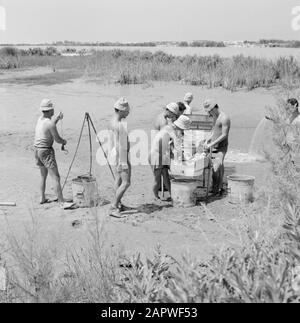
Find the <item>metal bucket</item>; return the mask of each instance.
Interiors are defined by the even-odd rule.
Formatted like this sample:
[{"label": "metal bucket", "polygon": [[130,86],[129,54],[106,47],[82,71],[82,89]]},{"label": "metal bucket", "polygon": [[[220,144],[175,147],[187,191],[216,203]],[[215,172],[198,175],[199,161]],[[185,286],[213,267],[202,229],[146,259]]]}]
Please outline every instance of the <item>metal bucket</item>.
[{"label": "metal bucket", "polygon": [[97,182],[95,178],[91,176],[80,176],[72,180],[73,201],[78,207],[83,208],[89,208],[98,206],[99,197],[98,188]]},{"label": "metal bucket", "polygon": [[254,200],[254,189],[255,177],[251,176],[243,175],[232,175],[227,177],[228,181],[228,192],[229,198],[231,203],[236,204],[242,204],[240,203],[248,204],[253,202]]},{"label": "metal bucket", "polygon": [[173,180],[172,183],[172,196],[173,206],[177,208],[187,208],[196,206],[199,194],[199,183],[198,183],[194,181],[178,180]]}]

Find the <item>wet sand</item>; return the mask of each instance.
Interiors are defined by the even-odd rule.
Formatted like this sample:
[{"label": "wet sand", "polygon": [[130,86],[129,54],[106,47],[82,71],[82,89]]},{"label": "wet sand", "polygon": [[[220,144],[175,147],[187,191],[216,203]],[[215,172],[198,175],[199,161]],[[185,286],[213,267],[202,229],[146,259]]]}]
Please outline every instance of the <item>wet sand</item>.
[{"label": "wet sand", "polygon": [[[227,162],[227,173],[240,173],[257,176],[256,186],[258,190],[264,185],[267,174],[266,165],[251,163],[246,154],[256,127],[265,113],[265,106],[275,102],[274,91],[263,90],[231,92],[219,89],[210,90],[176,84],[157,83],[146,85],[130,86],[100,85],[81,79],[71,83],[49,86],[33,86],[9,84],[0,84],[1,103],[0,136],[0,201],[17,201],[17,208],[0,208],[0,227],[1,239],[5,243],[5,235],[12,230],[21,238],[25,226],[31,223],[33,214],[38,221],[39,233],[45,243],[54,237],[61,251],[83,246],[90,230],[95,226],[95,212],[83,209],[68,211],[61,211],[56,203],[43,206],[38,205],[39,198],[38,189],[39,171],[34,162],[32,145],[36,120],[40,114],[38,106],[42,98],[49,97],[56,103],[56,112],[63,111],[65,115],[62,127],[58,127],[68,141],[69,155],[65,155],[56,144],[57,158],[63,181],[74,153],[85,111],[90,113],[98,131],[106,129],[113,112],[112,105],[119,96],[126,96],[133,107],[129,122],[129,129],[151,130],[155,118],[165,104],[171,101],[180,101],[187,91],[194,91],[195,98],[194,107],[200,111],[204,98],[213,97],[219,100],[221,107],[231,116],[233,125],[230,140],[231,144]],[[242,208],[229,203],[228,199],[213,201],[208,205],[209,212],[202,206],[189,209],[175,209],[166,203],[164,207],[154,204],[151,190],[153,177],[149,166],[135,166],[133,170],[132,185],[124,200],[125,204],[137,209],[136,213],[129,214],[128,218],[124,220],[113,219],[107,216],[109,205],[97,208],[97,217],[104,226],[104,237],[108,245],[123,249],[128,255],[139,251],[151,255],[157,243],[161,245],[163,251],[176,257],[187,251],[201,259],[207,259],[212,252],[224,246],[239,245],[239,226],[244,224],[245,218]],[[107,167],[97,165],[95,160],[93,173],[98,181],[101,198],[111,201],[113,193],[113,180]],[[89,159],[88,154],[88,137],[86,131],[70,179],[88,172]],[[47,193],[53,197],[52,183],[49,179]],[[72,197],[70,181],[65,191],[67,196]],[[76,227],[71,226],[73,221],[79,221]],[[255,203],[247,208],[256,208]],[[94,148],[99,149],[95,141]]]}]

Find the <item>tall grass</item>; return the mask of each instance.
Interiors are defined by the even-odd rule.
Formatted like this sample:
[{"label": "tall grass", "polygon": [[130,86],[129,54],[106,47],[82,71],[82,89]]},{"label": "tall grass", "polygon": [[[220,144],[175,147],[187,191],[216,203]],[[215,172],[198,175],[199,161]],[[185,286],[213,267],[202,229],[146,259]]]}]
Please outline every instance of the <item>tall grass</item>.
[{"label": "tall grass", "polygon": [[80,70],[82,74],[108,82],[115,82],[123,85],[128,84],[140,84],[150,81],[175,81],[193,85],[204,86],[211,88],[222,87],[233,91],[242,88],[250,90],[261,87],[269,87],[283,83],[287,83],[299,85],[300,73],[300,63],[294,57],[282,57],[275,61],[260,58],[246,57],[241,55],[230,58],[222,58],[219,56],[173,56],[160,51],[155,53],[136,51],[109,50],[107,51],[94,51],[92,55],[80,57],[67,57],[32,55],[26,55],[8,56],[0,53],[0,69],[39,66],[45,66],[49,65],[58,69],[73,69]]},{"label": "tall grass", "polygon": [[205,57],[191,56],[177,57],[160,52],[153,54],[145,52],[129,52],[117,50],[109,52],[97,52],[87,60],[87,74],[99,77],[104,77],[108,75],[115,77],[117,82],[121,84],[130,84],[143,83],[147,81],[180,81],[184,83],[195,85],[206,86],[211,88],[218,87],[222,87],[231,90],[235,90],[239,88],[246,88],[250,90],[260,87],[269,87],[278,84],[282,81],[289,79],[293,83],[298,83],[300,75],[300,63],[292,57],[288,58],[281,58],[274,62],[268,60],[241,56],[237,56],[232,58],[222,58],[218,56],[209,56]]}]

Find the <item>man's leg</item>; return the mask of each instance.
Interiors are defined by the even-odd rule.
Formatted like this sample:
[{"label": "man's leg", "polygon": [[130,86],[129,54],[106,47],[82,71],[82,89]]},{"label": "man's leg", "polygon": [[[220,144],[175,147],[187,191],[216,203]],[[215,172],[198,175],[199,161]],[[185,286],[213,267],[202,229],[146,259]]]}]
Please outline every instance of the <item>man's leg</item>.
[{"label": "man's leg", "polygon": [[225,169],[224,162],[223,162],[220,168],[220,172],[219,187],[219,191],[222,192],[223,188],[224,179]]},{"label": "man's leg", "polygon": [[171,194],[171,184],[169,172],[169,168],[165,167],[164,167],[162,171],[162,175],[164,180],[164,185],[169,193]]},{"label": "man's leg", "polygon": [[122,183],[121,173],[117,172],[115,174],[115,195],[121,185]]},{"label": "man's leg", "polygon": [[38,167],[40,168],[41,178],[40,187],[41,197],[42,195],[41,204],[42,204],[46,202],[46,198],[45,194],[46,188],[46,182],[48,174],[48,171],[46,167],[42,166]]},{"label": "man's leg", "polygon": [[213,181],[213,193],[216,194],[220,192],[222,190],[223,186],[223,180],[225,171],[224,162],[226,152],[220,152],[215,155],[215,158],[213,162],[213,175],[212,173]]},{"label": "man's leg", "polygon": [[122,184],[122,181],[121,172],[117,171],[115,173],[115,192],[114,201],[112,205],[114,206],[112,207],[116,209],[120,206],[119,205],[117,202],[117,194]]},{"label": "man's leg", "polygon": [[47,169],[50,175],[54,182],[55,190],[58,198],[58,202],[60,203],[64,203],[64,200],[61,186],[60,179],[60,175],[57,167],[56,166],[52,168]]},{"label": "man's leg", "polygon": [[160,168],[156,168],[158,169],[154,169],[153,174],[154,172],[154,181],[153,192],[156,199],[159,199],[159,192],[161,185],[161,181],[162,169]]},{"label": "man's leg", "polygon": [[121,201],[126,191],[127,191],[131,184],[131,172],[130,168],[127,170],[123,170],[121,173],[121,178],[122,182],[120,186],[116,192],[116,197],[114,205],[114,208],[118,208],[118,207],[121,203]]}]

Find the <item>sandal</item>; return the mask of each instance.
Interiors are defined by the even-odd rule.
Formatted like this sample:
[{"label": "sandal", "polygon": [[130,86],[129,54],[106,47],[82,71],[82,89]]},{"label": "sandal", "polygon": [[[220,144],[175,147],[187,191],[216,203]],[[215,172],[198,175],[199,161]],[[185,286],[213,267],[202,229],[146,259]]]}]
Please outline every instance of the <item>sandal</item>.
[{"label": "sandal", "polygon": [[125,206],[126,205],[120,204],[118,208],[120,212],[125,212],[135,210],[133,208]]},{"label": "sandal", "polygon": [[60,208],[64,210],[69,210],[75,206],[75,203],[71,203],[65,202],[64,203],[60,203]]},{"label": "sandal", "polygon": [[40,202],[40,205],[43,205],[52,203],[52,201],[48,199],[44,199],[46,200]]},{"label": "sandal", "polygon": [[119,209],[115,208],[112,208],[109,212],[109,216],[120,219],[125,218],[127,217],[123,215],[122,215]]}]

